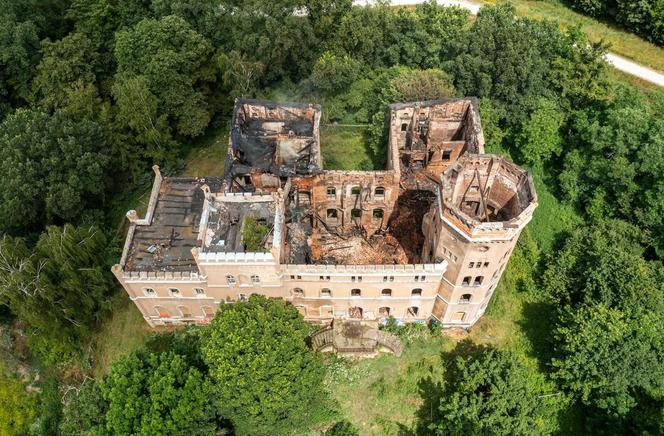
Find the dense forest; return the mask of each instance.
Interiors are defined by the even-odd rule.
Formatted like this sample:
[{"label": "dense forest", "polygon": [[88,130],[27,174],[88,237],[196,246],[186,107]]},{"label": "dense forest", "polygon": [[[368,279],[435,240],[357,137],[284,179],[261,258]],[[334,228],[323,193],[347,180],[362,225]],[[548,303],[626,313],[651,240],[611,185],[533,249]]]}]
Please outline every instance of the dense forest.
[{"label": "dense forest", "polygon": [[[365,170],[384,165],[386,103],[461,96],[478,96],[488,152],[504,154],[531,170],[552,195],[581,219],[557,232],[548,246],[536,243],[527,230],[512,263],[531,252],[532,268],[520,280],[546,309],[536,321],[542,334],[532,357],[504,347],[462,342],[445,356],[442,380],[430,386],[416,424],[401,434],[553,434],[569,432],[570,415],[587,432],[613,434],[664,434],[664,143],[664,92],[641,90],[614,76],[602,58],[608,47],[590,43],[579,29],[561,31],[557,23],[516,17],[510,5],[483,8],[475,20],[465,10],[428,3],[412,8],[352,7],[349,0],[0,0],[0,307],[2,326],[0,351],[0,434],[82,435],[87,434],[358,434],[357,423],[348,422],[330,396],[326,382],[332,363],[310,351],[306,340],[312,329],[291,305],[258,297],[222,308],[210,326],[154,335],[142,349],[118,359],[103,377],[90,378],[90,337],[110,314],[112,297],[121,292],[109,272],[121,249],[116,211],[132,193],[149,185],[151,164],[158,163],[166,174],[179,174],[185,151],[213,126],[226,124],[235,97],[255,97],[317,102],[323,105],[324,123],[367,124],[367,158],[358,165]],[[662,42],[655,5],[644,19],[632,6],[649,2],[575,2],[599,16],[630,8],[625,24]],[[415,329],[439,337],[439,327],[387,325],[407,341]],[[40,369],[38,383],[21,373],[27,363]]]},{"label": "dense forest", "polygon": [[575,9],[590,16],[608,20],[616,23],[632,32],[641,36],[658,45],[664,45],[664,3],[658,0],[569,0],[569,4]]}]

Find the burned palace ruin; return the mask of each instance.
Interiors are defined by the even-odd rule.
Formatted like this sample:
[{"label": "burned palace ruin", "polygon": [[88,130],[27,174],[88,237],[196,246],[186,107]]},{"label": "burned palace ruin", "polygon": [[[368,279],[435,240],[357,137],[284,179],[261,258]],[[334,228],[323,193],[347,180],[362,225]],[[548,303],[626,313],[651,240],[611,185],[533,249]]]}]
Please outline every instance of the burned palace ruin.
[{"label": "burned palace ruin", "polygon": [[333,320],[380,320],[392,316],[403,322],[437,320],[445,327],[471,327],[484,313],[519,236],[531,218],[538,201],[530,173],[498,156],[484,154],[484,138],[475,98],[391,104],[387,166],[381,171],[325,171],[319,141],[320,106],[239,99],[234,108],[224,175],[205,177],[162,177],[158,167],[145,218],[128,211],[130,226],[121,260],[112,270],[151,326],[209,322],[220,305],[241,301],[256,293],[290,301],[307,320],[327,325]]}]

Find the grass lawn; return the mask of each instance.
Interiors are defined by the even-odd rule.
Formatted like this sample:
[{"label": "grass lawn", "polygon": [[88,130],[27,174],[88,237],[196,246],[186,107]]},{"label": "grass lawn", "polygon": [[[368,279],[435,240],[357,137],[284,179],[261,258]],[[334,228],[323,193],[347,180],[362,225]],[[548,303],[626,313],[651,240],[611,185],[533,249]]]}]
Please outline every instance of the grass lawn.
[{"label": "grass lawn", "polygon": [[372,167],[370,154],[365,145],[366,128],[361,126],[329,125],[321,126],[320,133],[321,149],[324,163],[323,168],[333,170],[348,170],[371,169]]},{"label": "grass lawn", "polygon": [[[664,72],[664,49],[612,24],[601,22],[572,10],[559,1],[553,0],[546,1],[530,0],[510,0],[517,10],[517,15],[538,19],[547,19],[556,20],[565,28],[576,26],[581,26],[582,30],[586,33],[591,41],[595,42],[603,40],[611,44],[610,51],[644,65]],[[477,0],[482,4],[492,4],[501,3],[505,0]]]},{"label": "grass lawn", "polygon": [[124,290],[119,287],[114,299],[111,316],[105,320],[100,329],[93,338],[92,367],[92,375],[98,379],[107,372],[109,364],[121,357],[130,353],[143,346],[151,334],[151,330],[134,304],[129,298]]}]

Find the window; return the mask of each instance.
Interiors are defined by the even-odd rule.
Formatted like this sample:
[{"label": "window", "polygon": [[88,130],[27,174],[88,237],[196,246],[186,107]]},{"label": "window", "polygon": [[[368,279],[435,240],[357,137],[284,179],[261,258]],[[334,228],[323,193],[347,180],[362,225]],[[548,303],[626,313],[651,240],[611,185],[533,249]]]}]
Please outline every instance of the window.
[{"label": "window", "polygon": [[251,277],[251,281],[254,283],[260,283],[260,277],[257,275],[252,275]]},{"label": "window", "polygon": [[359,186],[355,186],[351,188],[351,195],[359,195],[361,191],[361,187]]},{"label": "window", "polygon": [[420,281],[423,282],[426,280],[426,276],[422,275],[421,277],[420,275]]},{"label": "window", "polygon": [[198,295],[204,295],[204,293],[205,293],[203,288],[193,288],[195,294]]},{"label": "window", "polygon": [[390,282],[393,282],[394,280],[394,276],[390,276],[389,279]]},{"label": "window", "polygon": [[443,161],[449,161],[451,158],[451,152],[450,150],[446,150],[442,152],[442,156],[441,157]]},{"label": "window", "polygon": [[290,279],[293,280],[295,280],[295,275],[290,275]]},{"label": "window", "polygon": [[165,308],[161,306],[155,306],[154,308],[157,313],[158,317],[163,318],[170,318],[171,316],[170,312]]},{"label": "window", "polygon": [[326,214],[327,218],[332,220],[336,220],[338,217],[338,213],[337,209],[327,209]]},{"label": "window", "polygon": [[169,288],[169,294],[174,297],[178,297],[181,296],[180,291],[179,289],[175,288]]},{"label": "window", "polygon": [[326,276],[325,279],[326,281],[330,281],[330,276]]},{"label": "window", "polygon": [[351,281],[354,282],[356,281],[356,276],[351,276]]},{"label": "window", "polygon": [[215,314],[215,312],[213,308],[209,306],[204,306],[201,308],[206,319],[213,318]]},{"label": "window", "polygon": [[246,174],[243,178],[244,180],[244,184],[247,185],[252,185],[252,183],[251,176],[247,175]]},{"label": "window", "polygon": [[322,288],[320,292],[321,297],[325,297],[328,298],[332,296],[331,294],[331,290],[328,288]]},{"label": "window", "polygon": [[322,281],[326,280],[325,279],[325,277],[323,276],[319,276],[319,280]]},{"label": "window", "polygon": [[407,313],[405,314],[409,317],[417,317],[419,312],[419,308],[415,306],[414,306],[407,308]]},{"label": "window", "polygon": [[351,290],[351,296],[354,297],[360,297],[361,295],[361,290],[356,288]]},{"label": "window", "polygon": [[238,294],[238,297],[239,301],[243,302],[247,301],[247,295],[243,293],[239,293],[241,294]]},{"label": "window", "polygon": [[383,276],[383,281],[386,282],[387,282],[388,278],[388,276]]},{"label": "window", "polygon": [[484,267],[487,268],[489,267],[490,263],[488,262],[484,262]]},{"label": "window", "polygon": [[226,278],[228,284],[235,284],[236,282],[236,280],[234,276],[232,275],[227,275]]},{"label": "window", "polygon": [[383,187],[376,187],[374,191],[375,196],[378,197],[384,197],[385,195],[385,188]]},{"label": "window", "polygon": [[471,277],[469,276],[467,276],[463,278],[462,286],[469,286],[471,281]]},{"label": "window", "polygon": [[392,295],[392,290],[390,289],[382,289],[381,294],[381,296],[386,297],[391,297]]},{"label": "window", "polygon": [[390,316],[390,313],[391,311],[389,307],[380,307],[378,313],[379,311],[379,317],[384,318],[386,318]]},{"label": "window", "polygon": [[475,263],[474,262],[470,262],[468,266],[468,268],[474,268]]},{"label": "window", "polygon": [[418,297],[420,297],[422,294],[422,289],[420,288],[416,288],[412,290],[411,296]]},{"label": "window", "polygon": [[416,281],[414,282],[418,282],[419,280],[419,276],[415,276],[414,280]]},{"label": "window", "polygon": [[470,303],[472,296],[471,294],[463,294],[459,300],[459,304],[465,304]]},{"label": "window", "polygon": [[327,190],[327,196],[330,197],[335,197],[336,195],[336,188],[334,187],[328,187]]},{"label": "window", "polygon": [[476,276],[474,282],[474,286],[481,286],[484,278],[483,276]]},{"label": "window", "polygon": [[361,218],[362,213],[361,209],[353,209],[352,208],[351,213],[352,218]]},{"label": "window", "polygon": [[301,275],[297,275],[296,278],[297,280],[301,280],[302,279]]},{"label": "window", "polygon": [[408,123],[402,123],[401,126],[401,131],[403,132],[407,131],[408,127]]},{"label": "window", "polygon": [[184,318],[191,318],[191,312],[188,307],[184,306],[179,306],[177,307],[181,314],[181,317]]},{"label": "window", "polygon": [[154,296],[156,293],[154,289],[152,288],[143,288],[143,293],[147,296]]},{"label": "window", "polygon": [[376,219],[382,219],[384,215],[384,213],[383,209],[374,209],[373,212],[373,218]]},{"label": "window", "polygon": [[465,318],[466,315],[465,312],[457,312],[453,314],[452,317],[451,321],[454,322],[463,322]]},{"label": "window", "polygon": [[304,293],[302,289],[300,288],[293,288],[292,292],[294,297],[303,297],[304,295]]},{"label": "window", "polygon": [[363,317],[363,309],[360,307],[353,307],[349,308],[348,313],[350,318],[358,319],[362,319]]}]

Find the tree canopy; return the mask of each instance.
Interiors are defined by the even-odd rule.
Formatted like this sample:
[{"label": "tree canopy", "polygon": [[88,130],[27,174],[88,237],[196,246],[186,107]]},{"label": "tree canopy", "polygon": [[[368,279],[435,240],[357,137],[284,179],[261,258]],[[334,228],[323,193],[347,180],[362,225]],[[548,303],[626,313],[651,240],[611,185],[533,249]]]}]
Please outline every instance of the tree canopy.
[{"label": "tree canopy", "polygon": [[326,412],[326,397],[322,387],[324,369],[319,355],[311,352],[305,340],[312,329],[293,306],[281,300],[275,300],[253,294],[247,302],[221,306],[210,326],[202,348],[203,357],[210,368],[210,374],[215,383],[215,396],[222,414],[232,421],[238,434],[281,434],[312,427]]}]

